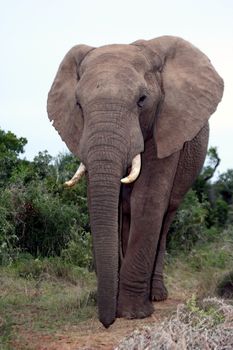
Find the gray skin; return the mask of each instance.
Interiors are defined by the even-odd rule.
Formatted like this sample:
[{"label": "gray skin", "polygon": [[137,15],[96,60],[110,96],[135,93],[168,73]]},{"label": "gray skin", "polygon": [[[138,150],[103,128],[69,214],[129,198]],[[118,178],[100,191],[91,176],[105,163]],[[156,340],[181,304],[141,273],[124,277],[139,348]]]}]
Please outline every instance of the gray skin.
[{"label": "gray skin", "polygon": [[[166,235],[175,213],[183,197],[199,173],[205,158],[208,140],[208,119],[215,110],[222,97],[223,89],[223,82],[205,55],[199,50],[183,39],[170,36],[166,36],[147,41],[141,40],[129,45],[112,45],[95,48],[83,45],[74,46],[63,59],[48,96],[48,116],[69,148],[85,165],[87,169],[89,209],[98,282],[98,300],[99,318],[105,327],[111,325],[116,317],[141,318],[148,316],[153,312],[152,301],[167,299],[167,291],[163,281],[163,262],[166,243]],[[122,185],[120,179],[127,175],[133,158],[141,152],[142,165],[139,177],[133,184]]]}]

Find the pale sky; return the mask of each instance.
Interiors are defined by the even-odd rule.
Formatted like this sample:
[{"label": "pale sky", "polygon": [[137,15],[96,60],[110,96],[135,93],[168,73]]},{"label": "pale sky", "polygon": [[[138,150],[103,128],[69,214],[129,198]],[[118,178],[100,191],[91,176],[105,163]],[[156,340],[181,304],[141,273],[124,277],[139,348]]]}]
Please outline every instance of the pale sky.
[{"label": "pale sky", "polygon": [[182,37],[201,49],[211,60],[216,69],[225,81],[225,90],[223,99],[216,113],[210,118],[211,132],[209,146],[217,146],[222,163],[219,168],[221,172],[233,167],[233,108],[232,104],[233,96],[233,0],[227,0],[89,0],[0,0],[0,41],[1,45],[0,84],[0,126],[6,131],[10,130],[18,136],[26,137],[28,141],[25,154],[26,158],[31,159],[40,151],[47,150],[53,156],[68,150],[47,118],[46,107],[47,94],[49,90],[60,62],[68,50],[73,46],[81,43],[96,46],[114,43],[129,43],[139,39],[149,39],[163,35],[173,35]]}]

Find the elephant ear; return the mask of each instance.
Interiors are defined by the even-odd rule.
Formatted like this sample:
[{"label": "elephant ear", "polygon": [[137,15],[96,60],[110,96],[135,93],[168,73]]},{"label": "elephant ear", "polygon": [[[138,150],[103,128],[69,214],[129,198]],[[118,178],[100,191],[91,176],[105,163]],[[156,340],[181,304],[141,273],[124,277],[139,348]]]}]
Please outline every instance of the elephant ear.
[{"label": "elephant ear", "polygon": [[[223,81],[215,70],[207,56],[188,42],[180,38],[169,36],[165,36],[142,42],[141,43],[146,49],[145,53],[148,57],[148,52],[153,63],[153,54],[156,68],[159,56],[161,63],[157,70],[161,71],[162,83],[162,88],[164,95],[164,100],[157,119],[155,123],[154,134],[157,150],[158,158],[164,158],[177,151],[182,149],[184,142],[191,140],[207,122],[209,118],[214,112],[222,97],[223,91]],[[140,45],[139,41],[135,45]]]},{"label": "elephant ear", "polygon": [[77,155],[78,150],[78,146],[81,136],[83,128],[83,124],[82,113],[76,101],[76,91],[79,78],[79,72],[78,74],[79,67],[86,54],[94,48],[84,45],[76,45],[65,56],[60,65],[51,88],[48,95],[47,108],[48,115],[50,120],[53,121],[53,125],[60,135],[62,139],[70,150],[73,153]]}]

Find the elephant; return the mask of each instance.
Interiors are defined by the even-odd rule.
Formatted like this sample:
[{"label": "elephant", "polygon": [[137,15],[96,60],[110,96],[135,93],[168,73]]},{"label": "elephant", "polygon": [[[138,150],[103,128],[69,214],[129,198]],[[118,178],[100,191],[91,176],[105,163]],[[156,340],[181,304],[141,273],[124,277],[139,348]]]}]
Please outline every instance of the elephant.
[{"label": "elephant", "polygon": [[107,329],[117,317],[132,318],[143,318],[153,314],[153,301],[165,300],[168,295],[163,278],[163,267],[167,233],[176,212],[185,194],[190,188],[202,168],[207,151],[209,132],[208,119],[215,111],[223,93],[223,81],[205,54],[184,39],[173,36],[162,36],[151,40],[139,40],[129,44],[115,44],[102,46],[97,48],[82,44],[72,47],[62,60],[48,95],[47,109],[50,120],[71,152],[79,158],[81,164],[74,177],[65,184],[72,187],[85,173],[87,178],[87,194],[97,279],[97,299],[99,320]]}]

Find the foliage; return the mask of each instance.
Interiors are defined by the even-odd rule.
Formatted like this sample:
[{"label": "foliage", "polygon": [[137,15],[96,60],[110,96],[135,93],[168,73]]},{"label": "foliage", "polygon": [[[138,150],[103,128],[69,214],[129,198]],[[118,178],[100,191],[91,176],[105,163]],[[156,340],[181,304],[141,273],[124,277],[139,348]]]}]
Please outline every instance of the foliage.
[{"label": "foliage", "polygon": [[10,192],[7,188],[6,190],[0,192],[0,264],[7,264],[11,261],[12,257],[17,254],[17,249],[16,249],[18,238],[15,233],[15,226],[13,220],[13,216],[14,214],[12,210],[13,205],[11,196]]},{"label": "foliage", "polygon": [[233,170],[229,170],[225,173],[221,174],[213,183],[211,181],[220,162],[220,159],[216,147],[211,147],[208,151],[206,163],[190,191],[186,195],[178,211],[170,229],[168,239],[168,248],[169,252],[183,250],[190,250],[196,243],[211,240],[218,235],[221,230],[233,223]]},{"label": "foliage", "polygon": [[85,268],[91,269],[93,264],[92,251],[92,245],[91,234],[88,232],[83,231],[81,232],[77,232],[79,231],[73,229],[71,233],[71,238],[68,243],[66,248],[63,249],[61,255],[66,262],[82,267],[87,267]]},{"label": "foliage", "polygon": [[233,204],[233,169],[229,169],[224,173],[220,174],[219,178],[218,179],[215,184],[215,191],[221,195],[223,200],[228,204],[228,205]]},{"label": "foliage", "polygon": [[181,206],[177,213],[169,231],[168,240],[168,251],[172,252],[183,250],[190,250],[194,245],[194,244],[200,240],[205,240],[208,235],[207,229],[205,221],[207,214],[208,202],[199,203],[196,193],[192,190],[190,190],[185,197]]},{"label": "foliage", "polygon": [[[54,158],[45,151],[41,152],[31,161],[19,157],[23,152],[27,141],[24,137],[19,138],[11,132],[0,130],[0,264],[10,264],[19,258],[20,253],[29,253],[35,258],[55,256],[61,256],[64,261],[81,267],[92,268],[91,238],[87,204],[86,187],[86,180],[82,181],[72,189],[65,189],[63,183],[74,174],[80,161],[71,154],[60,154]],[[168,235],[168,251],[173,254],[182,251],[190,250],[200,243],[211,241],[219,235],[220,230],[233,223],[233,205],[232,201],[233,185],[233,170],[229,170],[225,173],[221,174],[217,180],[211,182],[220,161],[216,147],[211,147],[208,152],[207,161],[200,175],[193,186],[193,190],[189,191],[177,213]],[[200,259],[204,264],[205,258],[203,254]]]},{"label": "foliage", "polygon": [[179,251],[175,254],[170,252],[166,255],[165,268],[165,284],[172,299],[185,299],[194,293],[194,290],[199,300],[210,296],[216,296],[216,286],[222,281],[224,276],[228,274],[232,270],[233,252],[232,248],[233,240],[233,226],[231,226],[220,233],[218,231],[205,241],[201,240],[196,243],[190,251]]},{"label": "foliage", "polygon": [[28,280],[32,279],[41,280],[51,278],[55,278],[63,280],[70,283],[74,285],[78,284],[82,278],[85,278],[88,273],[87,269],[83,267],[80,267],[59,257],[39,258],[35,258],[29,254],[21,254],[17,260],[12,265],[12,267],[17,276],[24,278]]},{"label": "foliage", "polygon": [[9,177],[10,178],[13,171],[18,165],[20,161],[18,157],[20,153],[24,153],[24,146],[25,146],[27,142],[26,138],[22,137],[18,138],[11,132],[10,131],[6,132],[1,129],[0,130],[0,187],[4,185],[4,183],[8,181]]},{"label": "foliage", "polygon": [[[78,166],[78,160],[71,154],[61,154],[54,160],[47,151],[41,152],[30,162],[19,158],[19,154],[23,152],[24,145],[28,142],[25,138],[18,138],[10,132],[6,133],[0,129],[0,185],[1,189],[0,196],[0,264],[8,264],[17,259],[20,252],[26,252],[31,254],[35,257],[46,256],[58,256],[62,253],[69,260],[82,266],[91,266],[91,244],[86,192],[86,181],[81,181],[74,189],[68,190],[64,188],[63,183],[67,178],[72,177]],[[76,246],[78,250],[74,253]]]},{"label": "foliage", "polygon": [[220,227],[224,227],[228,219],[229,206],[227,204],[223,199],[219,198],[217,198],[213,207],[211,211],[209,211],[209,217],[208,215],[209,224],[211,221],[212,225],[216,225]]},{"label": "foliage", "polygon": [[[1,250],[6,249],[9,251],[14,247],[30,253],[34,256],[49,256],[60,255],[61,251],[68,243],[71,237],[72,232],[76,231],[83,235],[88,226],[88,216],[86,213],[86,205],[80,200],[83,206],[79,206],[78,203],[71,202],[65,203],[62,196],[54,195],[47,190],[43,183],[38,182],[34,182],[29,186],[20,185],[16,186],[12,185],[0,194],[1,201],[5,203],[4,207],[0,209],[0,215],[1,229],[0,233],[1,241]],[[3,258],[3,251],[1,255]]]},{"label": "foliage", "polygon": [[221,161],[218,154],[217,149],[216,147],[210,147],[207,152],[207,159],[203,168],[201,172],[201,177],[206,181],[210,180],[214,176],[215,172]]},{"label": "foliage", "polygon": [[209,318],[209,322],[211,322],[213,326],[217,325],[225,321],[224,315],[221,311],[221,310],[214,307],[212,302],[208,302],[213,300],[215,299],[205,299],[203,304],[199,303],[195,294],[193,294],[191,298],[187,300],[186,305],[187,311],[194,316],[192,320],[192,325],[194,326],[198,326],[198,323],[200,319]]},{"label": "foliage", "polygon": [[190,265],[194,270],[199,271],[203,269],[207,268],[210,266],[217,268],[223,268],[227,267],[227,264],[231,263],[232,257],[229,257],[229,253],[224,251],[225,250],[214,252],[216,251],[208,251],[205,246],[203,247],[205,248],[196,250],[194,248],[190,254],[190,259],[189,261]]},{"label": "foliage", "polygon": [[225,298],[229,299],[233,299],[233,271],[230,271],[222,277],[220,281],[218,283],[216,291],[219,296]]},{"label": "foliage", "polygon": [[205,201],[205,198],[210,197],[211,187],[210,181],[213,177],[216,171],[216,170],[220,163],[220,159],[218,155],[217,148],[215,147],[210,147],[207,153],[207,158],[200,174],[193,185],[193,189],[197,194],[198,198],[200,202],[204,199]]}]

